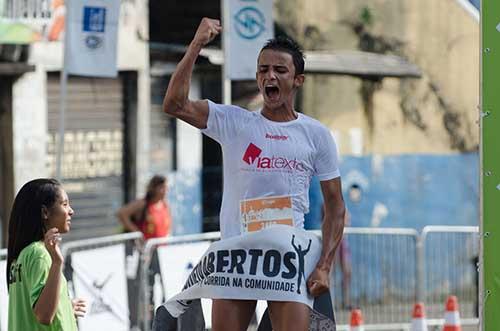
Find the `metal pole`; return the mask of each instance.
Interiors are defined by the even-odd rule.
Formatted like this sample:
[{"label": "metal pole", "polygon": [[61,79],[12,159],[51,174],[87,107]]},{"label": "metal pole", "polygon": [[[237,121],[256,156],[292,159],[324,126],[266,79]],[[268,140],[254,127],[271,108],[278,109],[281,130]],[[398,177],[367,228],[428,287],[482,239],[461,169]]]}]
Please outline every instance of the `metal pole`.
[{"label": "metal pole", "polygon": [[222,0],[222,23],[223,27],[222,34],[223,40],[222,38],[223,51],[224,57],[222,67],[222,84],[223,104],[231,104],[232,99],[231,92],[231,79],[229,78],[228,69],[229,50],[230,32],[230,17],[228,0]]},{"label": "metal pole", "polygon": [[60,85],[61,83],[60,98],[59,123],[57,144],[56,165],[56,178],[61,181],[62,178],[62,163],[64,147],[65,120],[65,113],[67,93],[67,84],[68,74],[66,70],[66,66],[64,62],[63,67],[61,72]]},{"label": "metal pole", "polygon": [[425,289],[425,246],[424,244],[426,235],[422,233],[416,236],[416,302],[425,302],[424,287]]},{"label": "metal pole", "polygon": [[142,295],[143,305],[143,327],[144,327],[143,331],[150,331],[151,327],[152,320],[155,312],[153,306],[153,312],[151,312],[150,308],[150,290],[151,284],[149,284],[149,270],[153,253],[153,250],[157,248],[152,244],[147,241],[141,256],[141,264],[140,285],[143,296]]},{"label": "metal pole", "polygon": [[[67,95],[67,82],[68,78],[67,63],[67,58],[66,53],[68,42],[68,34],[66,29],[64,41],[63,50],[63,60],[60,81],[61,86],[60,95],[59,123],[57,144],[56,163],[56,175],[55,175],[58,180],[62,180],[62,169],[64,146],[65,120],[66,103]],[[66,7],[65,17],[66,27],[68,27],[70,21],[70,10]]]}]

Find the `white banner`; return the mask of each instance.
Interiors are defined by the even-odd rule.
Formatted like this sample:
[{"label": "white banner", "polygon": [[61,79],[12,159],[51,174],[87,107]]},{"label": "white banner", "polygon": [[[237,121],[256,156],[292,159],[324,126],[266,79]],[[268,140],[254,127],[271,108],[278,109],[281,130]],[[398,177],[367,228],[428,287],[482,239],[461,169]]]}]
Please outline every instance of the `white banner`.
[{"label": "white banner", "polygon": [[301,229],[283,225],[274,225],[260,231],[246,234],[213,243],[192,271],[183,288],[182,292],[169,299],[164,305],[172,316],[176,317],[186,310],[186,301],[198,298],[219,298],[253,300],[291,301],[304,303],[312,308],[314,298],[308,294],[306,282],[308,276],[313,270],[321,254],[321,242],[318,237]]},{"label": "white banner", "polygon": [[158,255],[160,263],[160,267],[165,296],[167,298],[171,297],[181,291],[192,270],[203,254],[210,246],[210,242],[200,242],[195,243],[161,246],[158,250]]},{"label": "white banner", "polygon": [[225,10],[225,19],[228,23],[225,24],[226,29],[229,28],[229,36],[226,40],[225,47],[225,52],[227,79],[236,80],[255,79],[257,59],[260,50],[267,40],[274,37],[273,14],[273,0],[224,0]]},{"label": "white banner", "polygon": [[116,61],[117,55],[117,37],[119,18],[120,0],[71,0],[66,2],[66,15],[67,21],[65,31],[65,59],[66,69],[69,74],[100,77],[116,77],[117,73]]},{"label": "white banner", "polygon": [[[0,278],[0,331],[7,331],[8,311],[8,292],[7,285],[5,279],[5,277],[3,277],[3,279]],[[6,260],[0,260],[0,271],[4,274],[2,275],[5,276],[5,272],[6,268],[7,262]]]},{"label": "white banner", "polygon": [[[196,264],[201,258],[210,245],[209,241],[192,243],[169,245],[158,248],[158,256],[159,260],[163,286],[165,295],[165,299],[171,297],[180,292],[193,269]],[[202,300],[202,307],[205,318],[205,325],[207,329],[211,327],[211,300]]]},{"label": "white banner", "polygon": [[71,254],[71,263],[73,270],[73,282],[75,290],[75,297],[87,300],[87,315],[83,318],[79,319],[79,331],[92,330],[102,330],[103,328],[107,330],[129,330],[129,317],[125,262],[125,246],[121,244],[112,246],[77,252]]}]

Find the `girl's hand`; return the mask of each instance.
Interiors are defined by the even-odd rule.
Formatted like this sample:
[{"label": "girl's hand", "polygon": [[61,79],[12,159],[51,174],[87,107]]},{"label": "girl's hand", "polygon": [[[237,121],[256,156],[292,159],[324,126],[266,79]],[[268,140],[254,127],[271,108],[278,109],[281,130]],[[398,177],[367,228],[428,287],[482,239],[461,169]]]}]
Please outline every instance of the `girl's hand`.
[{"label": "girl's hand", "polygon": [[85,300],[80,298],[72,300],[73,311],[76,318],[83,317],[84,317],[87,311],[87,305]]},{"label": "girl's hand", "polygon": [[45,246],[51,257],[53,263],[57,263],[62,264],[64,261],[61,250],[59,245],[61,241],[61,236],[58,229],[54,227],[48,230],[45,234],[44,238],[44,242]]}]

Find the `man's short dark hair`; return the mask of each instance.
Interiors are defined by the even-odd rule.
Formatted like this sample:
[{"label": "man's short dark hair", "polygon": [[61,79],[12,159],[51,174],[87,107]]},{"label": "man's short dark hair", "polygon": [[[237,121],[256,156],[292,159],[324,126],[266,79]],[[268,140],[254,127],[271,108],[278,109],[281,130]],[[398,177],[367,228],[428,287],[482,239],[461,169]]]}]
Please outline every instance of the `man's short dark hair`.
[{"label": "man's short dark hair", "polygon": [[290,54],[292,57],[295,69],[295,75],[304,74],[304,55],[302,50],[298,43],[290,38],[282,36],[278,36],[278,37],[268,40],[261,50],[261,52],[266,49],[286,52]]}]

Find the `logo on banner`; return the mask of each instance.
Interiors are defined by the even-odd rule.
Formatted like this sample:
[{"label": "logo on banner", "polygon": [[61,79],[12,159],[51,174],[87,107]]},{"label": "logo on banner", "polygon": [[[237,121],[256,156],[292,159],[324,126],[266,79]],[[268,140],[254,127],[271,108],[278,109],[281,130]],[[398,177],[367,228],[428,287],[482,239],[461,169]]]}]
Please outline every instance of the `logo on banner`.
[{"label": "logo on banner", "polygon": [[103,291],[105,286],[112,277],[113,273],[110,273],[107,278],[100,282],[96,278],[92,283],[92,287],[96,290],[95,292],[96,294],[89,310],[89,315],[98,314],[104,312],[113,312],[110,306],[104,302],[104,296]]},{"label": "logo on banner", "polygon": [[88,48],[92,49],[96,49],[102,46],[102,43],[103,41],[101,37],[94,35],[90,35],[85,38],[85,43]]},{"label": "logo on banner", "polygon": [[296,245],[294,242],[295,236],[293,234],[291,243],[297,254],[298,258],[298,262],[299,266],[297,282],[297,293],[299,294],[301,293],[300,288],[302,279],[306,282],[304,270],[305,256],[309,251],[311,246],[312,240],[309,240],[308,246],[307,249],[303,249],[301,245],[300,244]]},{"label": "logo on banner", "polygon": [[83,13],[83,31],[91,33],[85,37],[85,44],[88,48],[93,50],[101,47],[103,43],[103,37],[94,33],[104,33],[106,24],[106,8],[102,7],[91,7],[85,6]]},{"label": "logo on banner", "polygon": [[98,32],[102,33],[105,32],[106,14],[106,7],[94,7],[84,6],[83,29],[84,32]]},{"label": "logo on banner", "polygon": [[265,17],[262,12],[258,9],[254,7],[245,7],[240,10],[234,15],[235,21],[235,27],[236,31],[240,37],[247,39],[254,39],[260,36],[265,30]]},{"label": "logo on banner", "polygon": [[[209,252],[193,269],[183,288],[185,290],[195,285],[242,288],[292,292],[301,293],[300,289],[302,281],[306,282],[305,273],[305,258],[311,247],[312,240],[310,238],[307,248],[295,243],[295,235],[292,235],[291,244],[293,251],[279,251],[275,249],[226,249]],[[180,299],[179,303],[184,304]]]}]

